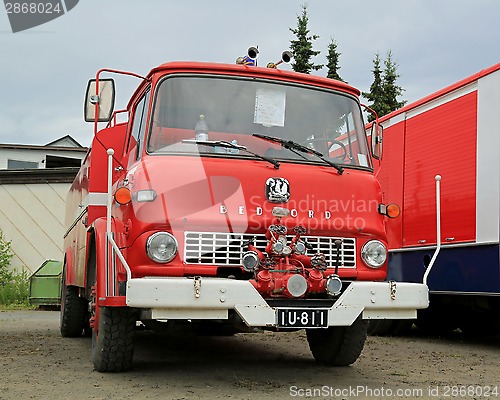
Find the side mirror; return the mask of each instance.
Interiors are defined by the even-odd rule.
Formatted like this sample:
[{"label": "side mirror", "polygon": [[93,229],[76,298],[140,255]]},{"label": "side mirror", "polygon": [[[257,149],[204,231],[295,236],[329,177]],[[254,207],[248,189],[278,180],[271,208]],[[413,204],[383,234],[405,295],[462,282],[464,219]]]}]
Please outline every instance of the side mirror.
[{"label": "side mirror", "polygon": [[115,93],[114,79],[99,79],[99,86],[96,93],[96,80],[92,79],[88,83],[85,100],[84,111],[84,118],[86,122],[95,122],[96,105],[98,105],[98,111],[97,122],[108,122],[111,118],[114,109]]},{"label": "side mirror", "polygon": [[382,151],[383,131],[383,127],[376,122],[374,121],[371,128],[371,144],[373,157],[378,160],[382,160]]}]

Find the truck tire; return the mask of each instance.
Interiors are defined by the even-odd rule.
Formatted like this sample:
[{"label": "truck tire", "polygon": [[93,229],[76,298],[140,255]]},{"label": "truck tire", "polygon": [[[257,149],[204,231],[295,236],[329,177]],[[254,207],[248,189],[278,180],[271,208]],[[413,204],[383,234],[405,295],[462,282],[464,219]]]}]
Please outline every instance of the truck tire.
[{"label": "truck tire", "polygon": [[68,286],[64,284],[65,280],[63,280],[61,299],[60,330],[62,337],[76,337],[81,336],[84,328],[87,303],[85,299],[79,296],[79,288],[74,286]]},{"label": "truck tire", "polygon": [[324,364],[334,366],[347,366],[355,362],[359,357],[363,349],[366,338],[369,321],[359,318],[350,326],[336,326],[323,329],[310,329],[306,330],[307,338],[311,352],[316,360]]},{"label": "truck tire", "polygon": [[133,355],[134,345],[133,341],[135,332],[136,320],[136,313],[132,309],[125,307],[101,307],[99,311],[99,325],[98,330],[94,329],[92,336],[92,359],[95,369],[99,372],[119,372],[128,370],[131,366]]}]

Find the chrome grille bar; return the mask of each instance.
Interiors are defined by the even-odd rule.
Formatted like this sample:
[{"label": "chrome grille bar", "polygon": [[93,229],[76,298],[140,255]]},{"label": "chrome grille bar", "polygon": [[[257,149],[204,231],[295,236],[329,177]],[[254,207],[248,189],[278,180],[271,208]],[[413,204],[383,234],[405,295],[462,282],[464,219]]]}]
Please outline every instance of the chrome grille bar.
[{"label": "chrome grille bar", "polygon": [[[255,238],[255,245],[260,251],[264,251],[267,244],[267,240],[264,234],[258,234],[254,235],[250,234],[232,233],[208,232],[197,232],[185,231],[184,259],[186,263],[191,264],[230,266],[241,266],[242,248],[244,243]],[[354,238],[347,238],[316,236],[301,236],[312,246],[312,250],[308,249],[306,255],[311,256],[318,252],[325,254],[328,266],[334,268],[336,260],[336,249],[334,243],[336,239],[341,239],[342,243],[340,251],[339,264],[339,268],[356,268],[356,244]],[[289,242],[293,237],[293,235],[287,235]]]}]

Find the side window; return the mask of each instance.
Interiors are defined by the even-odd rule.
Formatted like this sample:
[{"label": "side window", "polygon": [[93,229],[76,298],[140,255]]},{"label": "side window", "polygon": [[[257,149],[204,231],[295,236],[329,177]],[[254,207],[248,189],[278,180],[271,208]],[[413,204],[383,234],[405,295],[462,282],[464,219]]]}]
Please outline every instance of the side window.
[{"label": "side window", "polygon": [[135,158],[137,159],[140,153],[144,139],[144,135],[147,119],[147,107],[149,102],[150,92],[149,90],[139,102],[136,106],[134,116],[130,140],[128,148],[131,153],[135,147]]}]

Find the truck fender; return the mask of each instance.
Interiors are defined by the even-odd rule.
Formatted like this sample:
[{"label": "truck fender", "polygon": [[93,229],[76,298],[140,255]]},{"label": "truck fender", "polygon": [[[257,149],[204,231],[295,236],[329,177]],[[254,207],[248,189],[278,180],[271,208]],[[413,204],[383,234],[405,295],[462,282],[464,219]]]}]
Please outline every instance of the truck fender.
[{"label": "truck fender", "polygon": [[88,253],[89,257],[94,257],[94,262],[89,258],[89,264],[87,270],[87,287],[90,289],[95,282],[96,288],[96,297],[99,298],[106,297],[106,222],[105,218],[98,218],[92,225],[92,233],[89,239],[92,240],[88,243],[92,243],[93,249],[89,248]]},{"label": "truck fender", "polygon": [[63,267],[64,270],[62,275],[63,279],[62,284],[67,286],[74,282],[74,277],[72,261],[73,260],[72,253],[72,249],[69,247],[66,251],[64,256]]},{"label": "truck fender", "polygon": [[[112,256],[113,252],[110,247],[107,253],[106,222],[105,218],[100,218],[94,221],[88,240],[89,245],[87,251],[88,258],[87,262],[86,285],[89,294],[92,288],[95,283],[96,289],[96,294],[98,299],[119,296],[119,287],[118,280],[123,280],[126,276],[125,270],[123,266],[116,255]],[[120,235],[116,234],[116,221],[112,219],[111,229],[114,234],[115,240],[119,241]],[[106,254],[109,258],[109,263],[106,263]]]}]

